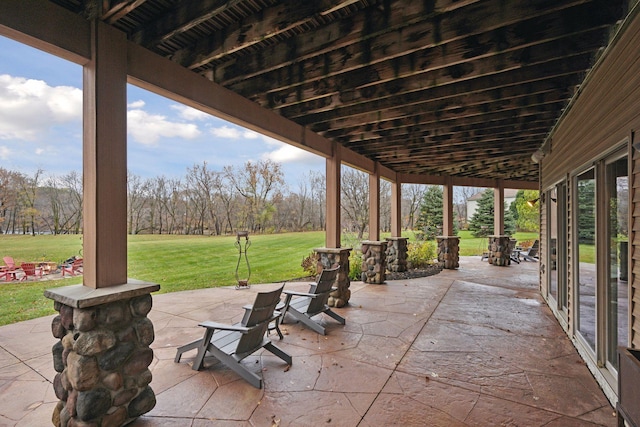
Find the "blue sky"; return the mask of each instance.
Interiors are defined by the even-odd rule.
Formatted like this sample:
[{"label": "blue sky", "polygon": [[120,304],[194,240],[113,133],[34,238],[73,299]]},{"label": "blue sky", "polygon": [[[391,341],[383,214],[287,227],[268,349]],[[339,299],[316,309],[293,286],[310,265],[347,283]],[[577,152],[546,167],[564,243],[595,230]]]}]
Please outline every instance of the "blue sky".
[{"label": "blue sky", "polygon": [[[39,169],[45,170],[45,176],[60,176],[72,171],[82,172],[81,146],[82,142],[82,70],[80,66],[0,36],[0,167],[30,175]],[[136,87],[129,84],[127,97],[128,137],[128,169],[135,174],[147,178],[163,175],[171,178],[184,177],[188,168],[206,161],[211,170],[219,170],[228,165],[241,165],[247,162],[269,159],[281,164],[291,190],[296,191],[296,182],[312,171],[324,172],[325,162],[322,158],[278,141],[245,129]]]}]

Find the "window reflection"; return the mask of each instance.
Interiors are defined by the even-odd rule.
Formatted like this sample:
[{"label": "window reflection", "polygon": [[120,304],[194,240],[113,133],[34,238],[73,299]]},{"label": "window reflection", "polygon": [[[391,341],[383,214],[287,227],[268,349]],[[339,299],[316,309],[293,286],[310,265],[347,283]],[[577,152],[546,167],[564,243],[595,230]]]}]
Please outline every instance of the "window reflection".
[{"label": "window reflection", "polygon": [[578,315],[577,324],[579,333],[595,353],[596,325],[596,266],[595,262],[596,224],[596,198],[594,169],[590,169],[577,177],[577,251],[578,259],[577,278],[579,286],[578,293]]}]

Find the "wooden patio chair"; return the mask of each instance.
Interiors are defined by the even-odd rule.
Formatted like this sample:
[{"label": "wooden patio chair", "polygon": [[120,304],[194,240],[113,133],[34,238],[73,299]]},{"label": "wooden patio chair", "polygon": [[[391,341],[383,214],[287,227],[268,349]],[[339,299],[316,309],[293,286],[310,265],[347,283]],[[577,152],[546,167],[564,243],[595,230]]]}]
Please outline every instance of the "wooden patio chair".
[{"label": "wooden patio chair", "polygon": [[83,266],[83,259],[81,258],[77,258],[71,263],[66,265],[62,265],[61,268],[62,275],[64,278],[65,274],[65,273],[71,276],[74,276],[83,272],[82,270]]},{"label": "wooden patio chair", "polygon": [[20,281],[26,281],[31,277],[35,278],[42,277],[42,269],[35,263],[24,262],[20,264],[20,268],[24,274],[20,279]]},{"label": "wooden patio chair", "polygon": [[7,257],[3,257],[3,262],[4,260],[5,265],[0,267],[0,278],[5,278],[6,282],[17,279],[17,272],[20,270],[16,266],[13,258],[9,256],[5,256]]},{"label": "wooden patio chair", "polygon": [[203,322],[198,325],[206,328],[203,338],[178,348],[174,361],[178,364],[183,353],[193,349],[197,349],[197,353],[191,369],[201,370],[206,353],[210,353],[216,358],[254,386],[262,389],[262,378],[250,370],[241,363],[242,360],[262,348],[266,349],[290,365],[292,364],[291,356],[272,344],[266,333],[269,323],[275,320],[281,314],[274,310],[279,303],[284,284],[276,290],[257,294],[253,305],[243,307],[245,311],[242,321],[234,325],[228,325],[210,321]]},{"label": "wooden patio chair", "polygon": [[[284,323],[285,315],[288,314],[308,327],[318,333],[322,335],[326,334],[325,328],[314,320],[312,318],[320,314],[324,313],[336,320],[343,325],[346,323],[345,319],[331,310],[327,303],[330,293],[334,289],[332,286],[338,274],[339,266],[329,269],[324,269],[320,275],[316,283],[312,283],[308,293],[285,290],[286,297],[284,305],[282,307],[282,313],[280,323]],[[292,296],[298,296],[294,300]]]},{"label": "wooden patio chair", "polygon": [[538,262],[539,252],[539,240],[535,240],[533,244],[528,250],[520,252],[520,256],[526,261]]}]

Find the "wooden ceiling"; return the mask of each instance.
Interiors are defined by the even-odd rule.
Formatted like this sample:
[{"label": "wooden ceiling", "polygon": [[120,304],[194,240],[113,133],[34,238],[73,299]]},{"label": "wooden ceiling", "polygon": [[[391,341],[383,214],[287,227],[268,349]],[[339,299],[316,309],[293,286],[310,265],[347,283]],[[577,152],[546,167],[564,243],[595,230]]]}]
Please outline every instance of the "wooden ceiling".
[{"label": "wooden ceiling", "polygon": [[126,33],[129,40],[171,60],[319,134],[376,161],[398,173],[538,181],[538,167],[530,157],[541,146],[611,36],[614,25],[627,14],[627,0],[183,0],[51,0],[57,4],[88,18],[96,17]]}]

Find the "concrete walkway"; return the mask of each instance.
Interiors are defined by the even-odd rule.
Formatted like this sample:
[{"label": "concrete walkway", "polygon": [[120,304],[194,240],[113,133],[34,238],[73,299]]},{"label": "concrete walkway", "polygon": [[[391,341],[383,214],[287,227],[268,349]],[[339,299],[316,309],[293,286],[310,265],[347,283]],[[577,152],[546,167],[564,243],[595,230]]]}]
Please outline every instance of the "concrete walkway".
[{"label": "concrete walkway", "polygon": [[[337,311],[348,320],[345,327],[327,317],[322,319],[329,331],[322,337],[296,324],[284,325],[285,337],[281,342],[272,334],[273,342],[294,357],[291,368],[269,352],[249,357],[244,362],[264,377],[265,389],[256,389],[212,358],[205,359],[206,369],[196,373],[190,365],[195,352],[185,354],[180,364],[173,363],[176,347],[203,335],[197,323],[206,319],[229,323],[240,321],[242,305],[252,302],[255,293],[278,285],[254,285],[248,290],[221,288],[156,295],[150,317],[155,327],[153,378],[151,385],[157,396],[157,407],[134,422],[131,426],[364,426],[616,426],[614,410],[539,295],[536,263],[523,263],[506,267],[493,267],[475,257],[463,257],[459,269],[420,279],[389,281],[381,286],[353,282],[350,305]],[[55,342],[50,327],[52,316],[0,327],[0,426],[48,426],[56,401],[51,382],[55,374],[52,366],[51,347]],[[286,289],[306,290],[307,285],[291,282]]]}]

